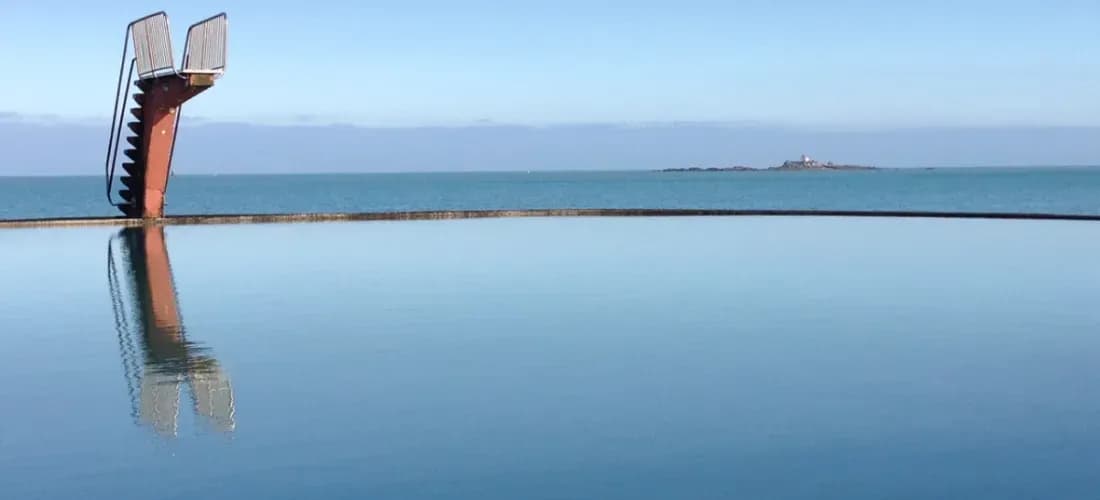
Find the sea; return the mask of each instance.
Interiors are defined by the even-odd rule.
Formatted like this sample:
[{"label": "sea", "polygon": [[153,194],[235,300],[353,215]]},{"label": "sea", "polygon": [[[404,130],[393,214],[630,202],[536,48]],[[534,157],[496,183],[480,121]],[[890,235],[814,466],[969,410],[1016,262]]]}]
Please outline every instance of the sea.
[{"label": "sea", "polygon": [[[165,211],[170,214],[350,212],[471,209],[582,208],[667,208],[913,210],[985,212],[1034,212],[1076,214],[1100,214],[1100,168],[1075,167],[989,168],[915,168],[843,172],[713,172],[571,171],[284,175],[181,175],[170,178]],[[94,216],[112,216],[118,213],[107,201],[104,178],[89,177],[0,177],[0,219]]]}]

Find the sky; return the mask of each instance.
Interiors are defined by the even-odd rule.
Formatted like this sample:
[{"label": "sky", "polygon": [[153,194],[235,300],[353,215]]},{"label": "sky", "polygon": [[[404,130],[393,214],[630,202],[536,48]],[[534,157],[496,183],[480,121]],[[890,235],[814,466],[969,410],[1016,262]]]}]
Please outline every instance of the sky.
[{"label": "sky", "polygon": [[[259,124],[349,124],[367,127],[420,127],[429,126],[699,123],[877,130],[905,127],[1076,127],[1100,125],[1100,36],[1097,31],[1100,3],[1095,0],[1033,1],[755,1],[600,2],[563,0],[548,2],[361,1],[197,0],[167,3],[176,49],[181,52],[187,24],[224,10],[230,21],[228,69],[215,88],[187,104],[185,115],[202,120]],[[0,68],[0,114],[100,124],[109,115],[125,24],[157,7],[146,1],[77,2],[0,0]]]}]

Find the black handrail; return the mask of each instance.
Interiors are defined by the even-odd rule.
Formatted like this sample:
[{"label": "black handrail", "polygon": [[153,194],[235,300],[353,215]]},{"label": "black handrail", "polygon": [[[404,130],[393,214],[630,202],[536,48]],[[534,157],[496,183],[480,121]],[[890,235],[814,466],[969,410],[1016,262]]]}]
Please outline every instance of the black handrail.
[{"label": "black handrail", "polygon": [[[126,58],[129,46],[129,35],[133,22],[127,26],[124,35],[124,44],[116,88],[114,105],[112,109],[112,123],[110,131],[105,160],[105,182],[107,201],[114,206],[119,206],[112,198],[111,194],[114,172],[114,162],[112,158],[117,151],[118,141],[116,134],[120,136],[123,116],[117,115],[120,101],[120,93],[128,92],[129,84],[123,90],[123,72],[126,65]],[[134,62],[132,58],[130,68],[131,76]],[[125,100],[123,100],[123,111],[125,108]]]},{"label": "black handrail", "polygon": [[[126,103],[125,98],[118,114],[118,125],[117,130],[112,128],[115,134],[114,141],[114,145],[109,162],[109,171],[107,175],[107,195],[109,203],[115,206],[119,206],[123,203],[115,203],[111,196],[115,174],[115,170],[117,163],[117,155],[120,144],[121,135],[123,130],[122,125],[125,119]],[[123,92],[128,95],[131,85],[129,84],[132,80],[134,66],[136,59],[131,59],[130,67],[127,79],[127,84]]]}]

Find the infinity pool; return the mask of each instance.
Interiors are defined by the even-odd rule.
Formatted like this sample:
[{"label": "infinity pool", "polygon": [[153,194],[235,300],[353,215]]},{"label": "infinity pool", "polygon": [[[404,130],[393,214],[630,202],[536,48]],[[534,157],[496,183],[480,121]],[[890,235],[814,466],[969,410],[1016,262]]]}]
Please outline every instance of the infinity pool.
[{"label": "infinity pool", "polygon": [[1096,498],[1100,477],[1100,224],[1087,222],[718,217],[710,218],[560,218],[282,225],[169,227],[161,229],[84,228],[0,231],[0,328],[6,355],[0,367],[0,487],[3,498],[118,498],[669,499]]}]

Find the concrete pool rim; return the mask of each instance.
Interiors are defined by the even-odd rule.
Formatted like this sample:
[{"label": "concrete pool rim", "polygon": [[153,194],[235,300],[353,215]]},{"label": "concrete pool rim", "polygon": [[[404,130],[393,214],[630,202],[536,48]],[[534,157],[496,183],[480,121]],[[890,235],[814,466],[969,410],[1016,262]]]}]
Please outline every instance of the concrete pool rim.
[{"label": "concrete pool rim", "polygon": [[0,229],[9,228],[110,226],[132,227],[150,225],[205,225],[325,222],[371,221],[397,221],[537,217],[673,217],[696,216],[782,216],[917,218],[1088,221],[1100,221],[1100,215],[1040,213],[919,211],[800,210],[684,209],[623,209],[579,208],[573,209],[460,210],[310,213],[254,214],[213,214],[175,215],[154,219],[114,217],[77,217],[16,219],[0,220]]}]

